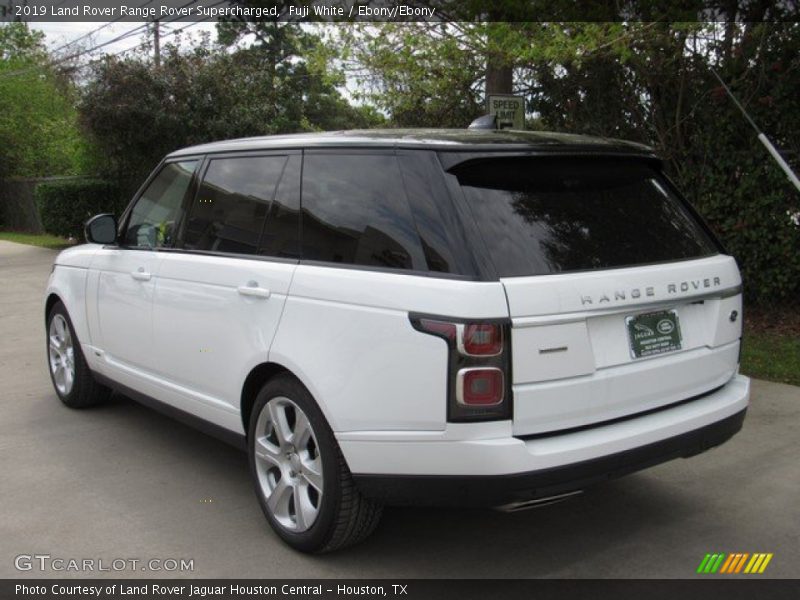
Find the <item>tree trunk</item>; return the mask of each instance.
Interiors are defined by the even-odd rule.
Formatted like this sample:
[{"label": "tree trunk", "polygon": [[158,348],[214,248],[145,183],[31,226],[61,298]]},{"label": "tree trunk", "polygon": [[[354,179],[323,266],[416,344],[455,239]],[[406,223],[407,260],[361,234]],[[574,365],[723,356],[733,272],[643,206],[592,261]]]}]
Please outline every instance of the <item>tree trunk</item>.
[{"label": "tree trunk", "polygon": [[487,61],[486,76],[486,95],[495,94],[511,94],[513,90],[513,66],[505,64],[500,64],[494,59],[489,57]]}]

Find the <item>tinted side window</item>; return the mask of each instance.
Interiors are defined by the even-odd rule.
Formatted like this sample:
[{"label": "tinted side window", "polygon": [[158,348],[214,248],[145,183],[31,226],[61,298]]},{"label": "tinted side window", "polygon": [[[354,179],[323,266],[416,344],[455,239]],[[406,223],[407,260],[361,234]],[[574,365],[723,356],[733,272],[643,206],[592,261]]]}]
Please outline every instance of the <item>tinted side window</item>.
[{"label": "tinted side window", "polygon": [[188,249],[249,254],[256,254],[268,210],[287,160],[287,156],[261,156],[257,157],[223,158],[210,160],[195,200],[189,212],[184,233],[184,247]]},{"label": "tinted side window", "polygon": [[300,183],[302,157],[298,154],[290,156],[277,189],[274,200],[269,210],[260,243],[259,254],[277,257],[290,258],[300,258],[301,254],[299,239]]},{"label": "tinted side window", "polygon": [[311,260],[402,269],[425,269],[425,261],[420,242],[405,194],[396,158],[392,155],[344,155],[312,154],[305,157],[303,172],[302,205],[303,211],[302,223],[303,257]]},{"label": "tinted side window", "polygon": [[199,161],[193,160],[166,164],[148,186],[134,205],[129,218],[124,240],[125,246],[151,248],[171,246],[173,242],[174,231],[182,203],[188,189],[192,175]]},{"label": "tinted side window", "polygon": [[474,261],[469,244],[465,242],[466,236],[446,186],[440,163],[433,152],[409,151],[398,156],[406,191],[416,226],[420,236],[429,271],[474,276],[478,269]]}]

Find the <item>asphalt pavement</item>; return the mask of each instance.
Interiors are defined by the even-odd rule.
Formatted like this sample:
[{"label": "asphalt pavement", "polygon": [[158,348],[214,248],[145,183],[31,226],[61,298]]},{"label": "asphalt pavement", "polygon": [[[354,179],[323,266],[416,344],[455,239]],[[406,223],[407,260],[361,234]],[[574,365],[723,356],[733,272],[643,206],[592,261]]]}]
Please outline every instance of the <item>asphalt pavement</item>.
[{"label": "asphalt pavement", "polygon": [[[726,577],[799,577],[800,568],[800,388],[754,380],[752,402],[743,431],[725,445],[688,460],[678,460],[597,487],[565,502],[514,514],[483,510],[410,509],[387,508],[375,534],[362,545],[331,555],[307,556],[288,549],[268,528],[252,491],[245,454],[116,394],[107,406],[73,411],[59,403],[47,374],[42,296],[55,252],[0,240],[0,577],[82,576],[243,578],[248,577],[416,578],[457,577],[691,578],[706,553],[766,552],[775,554],[764,574]],[[121,571],[83,572],[53,570],[52,559],[92,560],[95,566],[124,566]],[[151,567],[172,568],[168,559],[192,561],[192,571],[143,570],[151,559],[162,560]],[[50,555],[49,559],[15,559],[21,556]],[[42,560],[51,568],[40,570]]]}]

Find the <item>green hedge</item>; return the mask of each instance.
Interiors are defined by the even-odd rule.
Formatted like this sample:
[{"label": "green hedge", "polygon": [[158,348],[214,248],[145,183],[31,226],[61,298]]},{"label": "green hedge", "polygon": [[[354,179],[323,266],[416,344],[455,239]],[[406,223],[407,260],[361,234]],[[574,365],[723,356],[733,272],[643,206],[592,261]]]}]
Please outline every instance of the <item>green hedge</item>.
[{"label": "green hedge", "polygon": [[40,183],[36,188],[35,193],[36,202],[45,231],[58,236],[82,239],[84,222],[98,213],[113,213],[119,217],[126,203],[116,185],[105,180],[93,180],[78,180]]}]

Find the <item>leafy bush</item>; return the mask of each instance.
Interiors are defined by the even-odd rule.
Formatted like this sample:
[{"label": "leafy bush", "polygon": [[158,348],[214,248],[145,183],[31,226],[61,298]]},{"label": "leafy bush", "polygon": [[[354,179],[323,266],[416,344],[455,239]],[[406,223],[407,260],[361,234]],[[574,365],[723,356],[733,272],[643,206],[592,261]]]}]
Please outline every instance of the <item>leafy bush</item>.
[{"label": "leafy bush", "polygon": [[377,112],[350,106],[325,75],[312,70],[307,52],[294,37],[308,35],[296,25],[257,24],[251,24],[260,30],[265,25],[267,30],[257,37],[262,40],[281,39],[280,45],[229,51],[222,48],[211,50],[198,48],[191,52],[181,52],[176,46],[162,48],[161,66],[155,70],[149,57],[110,58],[95,63],[83,91],[79,109],[81,122],[91,146],[97,150],[97,162],[92,171],[119,182],[128,194],[133,194],[141,182],[165,154],[186,146],[239,137],[314,130],[363,128],[381,119]]},{"label": "leafy bush", "polygon": [[99,213],[112,213],[119,216],[124,208],[126,203],[116,185],[110,182],[101,180],[73,180],[71,181],[45,182],[38,185],[35,191],[36,202],[45,231],[58,236],[81,238],[83,234],[83,226],[86,220]]},{"label": "leafy bush", "polygon": [[798,195],[783,173],[758,142],[748,144],[743,138],[739,145],[750,152],[737,152],[732,148],[724,148],[724,137],[719,134],[714,147],[725,150],[718,152],[716,163],[705,169],[703,180],[695,174],[683,188],[691,194],[695,205],[732,255],[736,257],[742,272],[745,294],[748,300],[763,306],[778,304],[795,299],[800,291],[800,228],[791,218],[797,206]]}]

